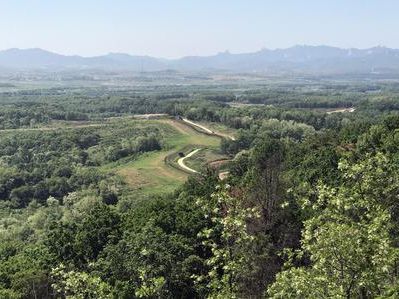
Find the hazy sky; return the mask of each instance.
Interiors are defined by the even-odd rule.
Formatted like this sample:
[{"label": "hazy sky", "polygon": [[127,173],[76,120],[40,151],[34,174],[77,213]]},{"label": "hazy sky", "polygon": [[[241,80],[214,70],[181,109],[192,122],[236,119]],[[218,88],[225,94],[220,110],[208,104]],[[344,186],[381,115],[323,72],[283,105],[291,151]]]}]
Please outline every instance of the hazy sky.
[{"label": "hazy sky", "polygon": [[364,48],[379,45],[399,48],[399,0],[157,0],[0,0],[0,49],[16,47],[21,48],[38,47],[64,54],[77,54],[88,56],[104,54],[110,52],[124,52],[132,54],[143,54],[161,57],[178,57],[188,55],[208,55],[227,50],[234,53],[255,51],[261,48],[282,48],[300,44],[318,45],[323,44],[344,47],[355,47]]}]

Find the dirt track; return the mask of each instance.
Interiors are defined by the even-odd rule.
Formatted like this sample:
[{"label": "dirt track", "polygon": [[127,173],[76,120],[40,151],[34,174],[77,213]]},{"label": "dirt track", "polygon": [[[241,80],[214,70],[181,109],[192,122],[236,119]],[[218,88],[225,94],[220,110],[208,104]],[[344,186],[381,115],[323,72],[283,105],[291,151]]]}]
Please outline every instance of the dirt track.
[{"label": "dirt track", "polygon": [[189,158],[195,154],[202,149],[196,149],[190,152],[190,153],[183,157],[178,159],[178,165],[182,168],[190,172],[194,173],[198,173],[199,172],[191,168],[184,164],[184,160],[187,158]]},{"label": "dirt track", "polygon": [[216,136],[223,137],[230,139],[234,141],[237,140],[232,136],[228,135],[217,132],[215,132],[202,125],[196,123],[189,120],[185,118],[182,118],[183,121],[191,125],[201,129],[207,133],[207,134],[211,134]]}]

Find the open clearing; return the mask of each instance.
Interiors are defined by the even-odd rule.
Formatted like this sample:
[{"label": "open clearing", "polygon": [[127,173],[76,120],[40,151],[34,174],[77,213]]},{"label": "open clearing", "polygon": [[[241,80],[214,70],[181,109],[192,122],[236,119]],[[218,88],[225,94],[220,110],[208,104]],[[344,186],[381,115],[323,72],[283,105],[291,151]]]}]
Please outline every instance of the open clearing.
[{"label": "open clearing", "polygon": [[155,122],[168,127],[169,131],[165,138],[165,149],[160,151],[147,153],[142,156],[138,159],[127,164],[116,167],[115,172],[123,177],[130,188],[146,195],[156,194],[170,192],[174,190],[186,180],[189,174],[173,167],[165,163],[165,158],[170,155],[179,151],[183,148],[192,145],[199,149],[201,148],[216,149],[220,146],[220,138],[216,136],[208,135],[199,132],[179,121],[171,119],[160,119],[150,121]]}]

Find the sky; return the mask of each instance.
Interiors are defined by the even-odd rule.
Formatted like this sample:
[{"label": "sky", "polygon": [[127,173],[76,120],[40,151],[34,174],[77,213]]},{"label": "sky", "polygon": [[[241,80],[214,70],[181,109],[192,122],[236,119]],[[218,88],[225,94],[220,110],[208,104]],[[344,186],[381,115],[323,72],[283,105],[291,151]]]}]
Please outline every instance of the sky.
[{"label": "sky", "polygon": [[233,53],[252,52],[265,48],[273,49],[290,47],[296,45],[328,45],[346,48],[366,48],[380,45],[399,49],[399,0],[139,0],[0,0],[0,49],[17,48],[41,48],[62,54],[73,55],[92,56],[115,52],[171,58],[193,55],[211,55],[228,50]]}]

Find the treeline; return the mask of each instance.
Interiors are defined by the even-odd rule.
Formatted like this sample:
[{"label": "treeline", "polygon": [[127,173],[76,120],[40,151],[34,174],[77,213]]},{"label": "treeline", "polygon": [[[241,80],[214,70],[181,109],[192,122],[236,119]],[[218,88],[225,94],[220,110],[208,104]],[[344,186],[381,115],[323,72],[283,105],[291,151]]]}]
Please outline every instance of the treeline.
[{"label": "treeline", "polygon": [[201,96],[204,99],[211,101],[230,103],[232,102],[248,104],[258,104],[288,108],[304,108],[313,109],[322,108],[326,109],[331,108],[342,108],[351,107],[365,101],[369,98],[368,94],[360,91],[356,92],[350,91],[343,91],[339,89],[325,91],[316,86],[317,91],[312,91],[300,87],[297,89],[293,86],[289,86],[284,88],[280,87],[272,88],[265,90],[252,90],[241,92],[236,92],[235,94],[218,92],[218,94],[205,95]]},{"label": "treeline", "polygon": [[32,109],[26,109],[14,107],[3,107],[0,112],[0,130],[9,129],[13,129],[23,127],[32,127],[38,124],[45,124],[49,123],[50,119],[49,115],[40,110]]},{"label": "treeline", "polygon": [[[372,86],[363,85],[351,87],[315,85],[278,85],[267,89],[256,86],[246,91],[224,91],[214,90],[208,91],[201,87],[186,87],[179,92],[172,92],[169,87],[159,87],[160,91],[156,89],[132,90],[115,90],[102,88],[94,89],[82,89],[57,88],[6,93],[0,94],[0,103],[5,104],[0,114],[0,129],[7,129],[38,126],[48,123],[52,120],[81,121],[135,114],[164,113],[171,115],[182,115],[195,120],[206,120],[224,123],[235,128],[248,127],[248,118],[261,119],[269,118],[306,123],[318,129],[325,127],[339,126],[337,116],[325,114],[328,109],[333,109],[355,107],[357,115],[364,113],[378,113],[398,110],[397,103],[397,98],[390,85]],[[246,106],[235,108],[228,106],[230,102],[240,103],[259,104],[264,106]]]}]

